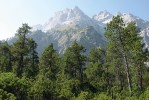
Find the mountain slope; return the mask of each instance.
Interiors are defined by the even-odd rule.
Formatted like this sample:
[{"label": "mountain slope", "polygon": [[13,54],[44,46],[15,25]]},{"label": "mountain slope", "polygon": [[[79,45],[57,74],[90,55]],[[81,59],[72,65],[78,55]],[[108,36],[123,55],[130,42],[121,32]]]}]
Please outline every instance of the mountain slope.
[{"label": "mountain slope", "polygon": [[[111,14],[107,11],[102,11],[95,15],[91,18],[89,17],[85,14],[77,7],[76,7],[72,9],[66,9],[62,11],[56,12],[54,16],[49,19],[45,24],[41,25],[40,24],[38,25],[33,26],[32,31],[33,32],[27,36],[30,37],[34,39],[37,43],[38,44],[38,48],[37,49],[40,54],[44,49],[46,47],[51,43],[55,44],[54,45],[54,48],[61,54],[63,54],[67,47],[70,46],[73,41],[77,41],[80,44],[84,45],[87,51],[86,53],[88,53],[92,47],[101,47],[105,46],[106,42],[106,38],[104,36],[104,28],[108,22],[110,22],[112,19],[113,15]],[[119,12],[114,15],[120,15],[124,20],[124,21],[126,24],[132,21],[135,21],[137,26],[141,29],[140,36],[142,36],[147,47],[149,47],[149,22],[142,19],[138,17],[128,13],[125,13],[123,14]],[[15,41],[16,40],[16,36],[8,41],[10,43]]]},{"label": "mountain slope", "polygon": [[[52,17],[43,25],[38,25],[34,26],[32,30],[34,34],[30,34],[29,37],[31,37],[36,41],[39,46],[38,48],[37,48],[39,52],[42,52],[43,48],[47,46],[49,43],[53,43],[55,45],[55,49],[61,54],[64,53],[65,49],[69,46],[70,46],[72,42],[76,41],[80,44],[81,44],[85,47],[87,51],[85,52],[88,53],[92,47],[99,47],[104,46],[106,42],[104,37],[103,36],[103,24],[98,24],[100,23],[96,21],[86,15],[77,7],[73,8],[75,9],[66,9],[62,11],[55,13],[54,17]],[[40,39],[36,36],[35,36],[38,32],[38,36],[40,31],[42,35],[44,33],[45,36],[43,37],[44,36],[41,37],[45,39]],[[44,46],[41,44],[44,43]],[[41,31],[38,30],[40,29]],[[41,45],[43,46],[40,46]]]},{"label": "mountain slope", "polygon": [[102,11],[98,13],[98,14],[93,16],[92,18],[97,21],[102,23],[105,24],[111,21],[111,20],[113,16],[113,15],[105,10],[106,11]]},{"label": "mountain slope", "polygon": [[71,45],[73,43],[71,42],[77,41],[77,42],[85,47],[87,51],[85,52],[88,53],[89,53],[90,49],[94,47],[103,47],[106,43],[106,42],[102,37],[94,28],[95,27],[89,26],[87,26],[83,28],[78,28],[76,29],[77,25],[75,28],[68,28],[64,30],[53,30],[46,32],[48,33],[44,33],[41,31],[37,31],[33,34],[29,34],[29,37],[33,38],[37,43],[38,45],[37,51],[38,50],[40,54],[46,46],[47,48],[47,46],[49,43],[53,43],[54,44],[54,48],[60,53],[58,54],[63,54],[67,47]]}]

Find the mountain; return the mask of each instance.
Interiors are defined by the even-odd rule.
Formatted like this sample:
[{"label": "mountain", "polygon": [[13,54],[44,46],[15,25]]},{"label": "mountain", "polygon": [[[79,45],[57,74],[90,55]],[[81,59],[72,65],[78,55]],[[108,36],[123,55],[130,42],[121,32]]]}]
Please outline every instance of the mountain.
[{"label": "mountain", "polygon": [[38,30],[42,30],[43,26],[39,24],[37,25],[36,25],[33,27],[32,27],[31,31],[33,32]]},{"label": "mountain", "polygon": [[73,27],[73,26],[77,25],[81,28],[87,25],[89,25],[94,26],[95,24],[93,20],[92,20],[86,15],[77,7],[73,8],[75,9],[66,9],[62,11],[60,11],[56,13],[55,12],[55,16],[49,19],[49,21],[45,24],[43,25],[43,29],[44,31],[48,31],[49,29],[56,28],[60,28],[65,26],[66,28],[68,25]]},{"label": "mountain", "polygon": [[73,8],[75,9],[66,9],[62,11],[56,12],[54,16],[49,19],[44,25],[37,25],[33,27],[33,28],[35,32],[36,27],[38,31],[39,27],[42,31],[46,32],[52,29],[57,29],[55,28],[59,29],[63,28],[72,27],[76,26],[76,25],[81,28],[84,28],[84,26],[93,26],[93,27],[97,29],[95,30],[100,30],[97,28],[99,28],[96,22],[96,21],[93,20],[82,12],[78,7]]},{"label": "mountain", "polygon": [[148,27],[149,26],[149,22],[138,17],[133,15],[134,14],[128,13],[123,13],[123,14],[119,12],[118,12],[114,15],[113,15],[106,11],[102,11],[98,14],[93,16],[93,19],[102,23],[106,24],[112,20],[112,17],[117,15],[121,16],[126,24],[130,22],[136,22],[136,24],[139,28],[144,29]]},{"label": "mountain", "polygon": [[[54,48],[61,54],[63,54],[67,47],[71,45],[72,42],[76,41],[80,44],[86,47],[86,55],[90,50],[91,48],[96,47],[104,47],[106,43],[106,39],[104,36],[104,28],[108,22],[109,23],[112,19],[113,15],[107,11],[102,11],[95,15],[91,18],[87,16],[84,12],[77,7],[76,7],[72,9],[66,9],[55,13],[55,15],[48,20],[45,24],[41,25],[36,25],[32,27],[32,33],[27,36],[30,37],[34,39],[37,42],[38,46],[37,51],[38,51],[40,55],[41,53],[44,49],[46,47],[51,43],[55,44],[54,45]],[[139,34],[143,37],[144,41],[145,42],[147,47],[149,46],[149,22],[142,19],[129,13],[122,13],[118,12],[114,15],[119,15],[123,18],[125,23],[127,24],[128,22],[135,21],[137,26],[139,27],[141,31]],[[16,40],[16,36],[8,41],[10,43],[14,42]]]},{"label": "mountain", "polygon": [[126,24],[131,22],[135,22],[137,26],[140,30],[141,32],[139,34],[142,38],[143,36],[144,43],[147,45],[145,46],[149,48],[149,22],[140,18],[140,17],[134,15],[130,13],[123,13],[123,14],[120,12],[118,12],[114,15],[113,15],[106,11],[102,11],[96,15],[93,16],[93,19],[104,24],[103,27],[105,27],[105,25],[111,21],[113,16],[114,16],[118,15],[122,17],[125,23]]},{"label": "mountain", "polygon": [[111,19],[113,16],[113,15],[105,10],[106,11],[102,11],[98,13],[98,14],[93,16],[93,19],[102,23],[105,24],[111,21]]},{"label": "mountain", "polygon": [[[77,7],[76,7],[72,9],[66,9],[62,11],[56,12],[54,16],[49,19],[45,24],[41,25],[36,25],[32,27],[32,33],[27,36],[30,37],[34,39],[37,42],[38,46],[37,51],[38,51],[40,55],[41,53],[45,47],[46,47],[51,43],[53,43],[55,48],[59,53],[59,54],[63,54],[67,47],[71,45],[72,42],[76,41],[80,44],[86,47],[86,55],[90,50],[91,48],[96,47],[103,47],[106,43],[106,41],[103,35],[103,31],[100,31],[104,28],[100,26],[99,27],[99,22],[96,21],[89,17],[85,14]],[[9,40],[9,44],[10,43],[14,42],[16,38]]]}]

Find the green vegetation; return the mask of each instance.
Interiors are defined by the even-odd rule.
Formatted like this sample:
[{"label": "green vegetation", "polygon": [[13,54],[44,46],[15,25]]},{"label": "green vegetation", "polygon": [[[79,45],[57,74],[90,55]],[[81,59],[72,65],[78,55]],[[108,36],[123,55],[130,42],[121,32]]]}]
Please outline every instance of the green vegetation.
[{"label": "green vegetation", "polygon": [[145,62],[148,62],[149,53],[142,42],[142,38],[137,34],[139,31],[134,22],[129,23],[125,25],[121,17],[116,15],[110,23],[108,23],[105,29],[105,35],[107,39],[107,43],[106,48],[93,48],[87,56],[85,54],[85,48],[81,45],[79,45],[75,40],[72,45],[66,49],[65,53],[61,57],[57,52],[51,44],[45,49],[39,59],[38,54],[36,51],[37,45],[33,39],[27,37],[27,35],[30,31],[28,24],[24,24],[17,30],[18,40],[12,45],[10,45],[6,42],[0,42],[0,100],[148,100],[149,98],[149,68],[145,64]]}]

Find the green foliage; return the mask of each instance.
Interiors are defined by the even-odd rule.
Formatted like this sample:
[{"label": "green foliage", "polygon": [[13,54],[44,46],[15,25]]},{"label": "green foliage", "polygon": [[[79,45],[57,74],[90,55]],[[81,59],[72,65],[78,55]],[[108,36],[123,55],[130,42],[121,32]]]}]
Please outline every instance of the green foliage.
[{"label": "green foliage", "polygon": [[89,57],[88,57],[90,62],[92,63],[96,63],[103,64],[105,61],[105,54],[106,54],[105,50],[104,50],[100,48],[95,48],[91,49],[91,52],[89,53]]},{"label": "green foliage", "polygon": [[73,100],[86,100],[90,97],[88,97],[89,93],[87,92],[83,92],[83,91],[78,95],[80,96],[70,99]]},{"label": "green foliage", "polygon": [[28,99],[33,100],[47,100],[48,98],[52,98],[53,94],[51,93],[53,93],[52,88],[53,90],[53,86],[52,81],[51,81],[47,78],[43,76],[38,76],[37,80],[35,82],[31,88],[30,89]]},{"label": "green foliage", "polygon": [[144,91],[145,92],[141,94],[139,98],[139,100],[148,100],[149,98],[149,89],[148,88]]},{"label": "green foliage", "polygon": [[85,71],[86,76],[88,81],[95,87],[99,90],[105,91],[104,90],[106,81],[105,78],[105,73],[104,68],[105,70],[104,66],[105,60],[105,51],[99,48],[93,48],[90,53],[88,58],[89,58],[90,63],[87,67]]},{"label": "green foliage", "polygon": [[[112,22],[108,23],[105,29],[105,35],[108,41],[105,49],[99,48],[93,48],[87,57],[84,54],[86,49],[81,45],[79,45],[75,40],[72,45],[66,49],[65,53],[60,57],[52,44],[47,47],[38,59],[38,54],[36,51],[37,45],[33,39],[27,38],[27,34],[29,33],[31,28],[27,24],[23,24],[17,31],[18,39],[14,44],[8,46],[7,42],[0,42],[0,100],[148,100],[149,96],[149,89],[147,88],[149,85],[149,68],[145,66],[145,63],[148,62],[149,55],[147,48],[145,48],[140,37],[137,33],[140,32],[139,31],[134,22],[129,23],[125,25],[122,18],[119,16],[115,16],[117,17],[113,17]],[[84,30],[80,31],[80,33],[88,29],[91,33],[93,27],[88,27]],[[70,29],[71,32],[76,32],[74,31]],[[63,31],[66,32],[65,28]]]},{"label": "green foliage", "polygon": [[[125,100],[138,100],[138,98],[134,96],[130,96],[132,97],[126,97]],[[142,99],[141,98],[141,100],[142,100]]]},{"label": "green foliage", "polygon": [[64,54],[62,60],[63,58],[63,62],[65,69],[65,73],[69,76],[67,77],[74,78],[78,79],[82,81],[83,79],[83,72],[84,68],[83,68],[85,64],[86,58],[83,54],[85,51],[84,47],[77,44],[76,40],[72,45],[73,46],[68,47]]},{"label": "green foliage", "polygon": [[60,84],[59,85],[59,89],[61,89],[57,92],[59,92],[59,98],[64,98],[68,99],[78,94],[79,90],[78,92],[79,85],[79,81],[77,80],[66,80],[66,81]]},{"label": "green foliage", "polygon": [[1,73],[0,76],[0,88],[9,93],[15,94],[14,95],[17,99],[26,100],[27,96],[28,89],[30,86],[31,85],[29,80],[25,78],[21,78],[21,79],[17,77],[12,73]]},{"label": "green foliage", "polygon": [[55,80],[56,78],[56,74],[58,73],[59,69],[59,57],[57,52],[56,51],[55,49],[54,51],[53,44],[52,44],[48,46],[43,53],[41,57],[39,65],[40,67],[39,66],[40,71],[40,75],[41,74],[45,77],[49,78],[51,80]]},{"label": "green foliage", "polygon": [[19,28],[17,32],[18,36],[18,40],[13,44],[11,50],[13,57],[13,70],[16,74],[16,75],[20,77],[22,76],[31,77],[35,77],[37,75],[38,71],[38,53],[36,51],[37,45],[34,40],[26,37],[26,36],[30,31],[28,30],[32,29],[27,25],[29,24],[23,24],[22,27]]},{"label": "green foliage", "polygon": [[25,40],[26,35],[30,32],[31,27],[27,25],[29,24],[25,23],[21,25],[23,26],[18,28],[20,29],[17,30],[17,34],[19,37],[23,37]]},{"label": "green foliage", "polygon": [[[143,79],[144,63],[146,60],[147,54],[143,51],[144,45],[142,45],[141,39],[138,35],[139,30],[137,28],[134,22],[129,23],[126,25],[124,24],[123,19],[119,16],[113,17],[113,20],[109,23],[107,25],[105,29],[106,30],[105,35],[108,39],[107,49],[107,53],[106,57],[107,63],[106,63],[109,69],[108,71],[115,74],[115,77],[113,77],[115,81],[116,82],[112,82],[111,85],[116,85],[120,87],[121,89],[121,90],[126,87],[129,89],[129,90],[131,96],[134,88],[134,90],[137,88],[141,90],[142,92],[143,88]],[[134,74],[135,72],[135,76]],[[120,86],[119,84],[120,82]],[[126,84],[127,82],[127,86]]]},{"label": "green foliage", "polygon": [[86,76],[88,81],[95,87],[99,90],[105,91],[104,90],[105,86],[106,88],[105,83],[106,85],[105,75],[104,71],[100,68],[101,66],[97,63],[93,63],[95,64],[91,64],[88,66],[87,67],[85,71]]},{"label": "green foliage", "polygon": [[16,98],[12,93],[8,93],[5,91],[1,89],[0,90],[0,100],[16,100]]},{"label": "green foliage", "polygon": [[12,71],[12,57],[10,49],[10,46],[6,43],[8,42],[1,42],[0,45],[0,71],[3,72],[8,72]]},{"label": "green foliage", "polygon": [[28,46],[27,44],[28,48],[28,54],[26,58],[26,63],[25,61],[26,65],[24,69],[24,73],[23,73],[25,76],[34,78],[38,73],[39,71],[39,65],[38,67],[39,60],[38,53],[36,51],[37,45],[33,39],[27,39]]},{"label": "green foliage", "polygon": [[112,98],[111,97],[104,93],[101,93],[97,95],[92,99],[95,100],[112,100]]}]

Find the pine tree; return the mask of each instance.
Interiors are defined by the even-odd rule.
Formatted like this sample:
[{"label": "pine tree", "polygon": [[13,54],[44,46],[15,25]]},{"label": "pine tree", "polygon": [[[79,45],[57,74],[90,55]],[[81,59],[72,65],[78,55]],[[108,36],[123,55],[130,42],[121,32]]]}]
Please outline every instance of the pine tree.
[{"label": "pine tree", "polygon": [[105,50],[104,50],[100,48],[93,48],[89,54],[88,58],[89,62],[87,67],[85,71],[88,81],[95,87],[99,90],[102,91],[104,91],[106,89],[105,78],[105,70],[104,66],[105,60],[105,54],[106,54]]},{"label": "pine tree", "polygon": [[12,55],[10,49],[10,47],[7,42],[1,42],[0,45],[0,71],[4,72],[8,72],[12,71]]},{"label": "pine tree", "polygon": [[[20,48],[23,49],[25,48],[26,40],[26,35],[30,32],[28,31],[32,28],[27,25],[29,24],[22,24],[22,27],[19,27],[18,32],[17,30],[19,38],[21,43]],[[20,52],[20,57],[19,64],[20,70],[19,68],[18,74],[21,74],[24,66],[24,53],[26,52],[22,52],[21,54]]]},{"label": "pine tree", "polygon": [[13,68],[14,72],[18,75],[16,76],[22,76],[22,74],[26,74],[24,75],[28,77],[33,77],[37,74],[38,66],[38,58],[36,50],[35,50],[37,46],[35,42],[31,39],[27,38],[27,34],[31,31],[28,30],[32,29],[27,25],[29,24],[23,24],[22,27],[19,28],[17,32],[18,32],[17,35],[18,35],[18,39],[13,45],[11,50],[13,55]]},{"label": "pine tree", "polygon": [[[124,71],[126,74],[127,82],[130,93],[131,95],[132,89],[132,82],[133,82],[131,74],[133,73],[136,74],[134,70],[139,68],[139,73],[141,73],[139,76],[140,78],[139,77],[141,84],[140,82],[140,88],[142,83],[143,82],[141,82],[142,72],[140,72],[143,67],[145,60],[143,57],[143,56],[145,57],[147,55],[144,55],[143,48],[141,45],[141,38],[137,35],[139,31],[134,22],[130,23],[129,22],[126,26],[124,23],[122,18],[119,17],[121,16],[117,16],[112,18],[114,19],[108,24],[107,25],[105,34],[108,39],[108,44],[107,49],[108,47],[107,55],[108,58],[110,63],[109,66],[112,65],[114,65],[115,69],[118,69],[118,72],[120,72],[119,76],[120,75],[124,76]],[[136,66],[140,66],[138,65],[143,65],[140,67],[134,67]],[[137,62],[141,62],[140,63],[136,65]],[[125,70],[125,71],[122,70],[126,69]],[[123,78],[125,77],[120,77]],[[134,82],[133,84],[135,84]]]},{"label": "pine tree", "polygon": [[85,51],[84,47],[80,45],[78,45],[76,41],[69,47],[68,47],[64,54],[63,59],[62,57],[65,69],[65,73],[69,76],[67,77],[78,79],[82,81],[83,81],[83,72],[86,59],[86,58],[83,54]]},{"label": "pine tree", "polygon": [[104,49],[98,48],[93,48],[89,54],[89,55],[88,59],[89,57],[89,62],[93,63],[97,63],[104,64],[105,60],[106,51]]},{"label": "pine tree", "polygon": [[55,80],[56,78],[56,74],[58,73],[59,69],[59,57],[57,52],[56,51],[55,49],[54,51],[53,44],[52,44],[48,46],[44,51],[40,59],[39,68],[40,74],[47,78],[51,80]]},{"label": "pine tree", "polygon": [[39,68],[38,63],[39,65],[39,59],[37,51],[36,52],[37,45],[35,41],[33,39],[27,38],[27,42],[26,46],[28,47],[28,54],[26,58],[26,60],[25,73],[24,71],[25,76],[30,77],[34,77],[38,74]]},{"label": "pine tree", "polygon": [[[121,89],[123,89],[123,81],[120,79],[124,78],[121,76],[124,76],[123,73],[124,70],[123,69],[127,70],[125,71],[127,76],[128,87],[131,94],[132,88],[130,73],[130,69],[128,64],[128,60],[126,56],[126,51],[124,47],[124,36],[123,32],[124,28],[124,24],[122,18],[119,17],[121,16],[115,16],[117,17],[113,17],[112,21],[108,24],[107,25],[105,29],[106,33],[105,31],[105,36],[106,36],[108,40],[107,48],[107,50],[108,48],[106,57],[107,63],[106,62],[107,68],[107,73],[109,73],[109,72],[114,75],[115,76],[117,76],[117,79],[118,79],[121,85]],[[107,77],[108,81],[107,79],[108,84],[110,84],[109,88],[110,87],[112,86],[116,83],[113,83],[114,81],[114,79],[112,83],[110,81],[109,76]],[[113,74],[113,72],[117,72],[115,73]],[[125,66],[125,68],[122,67]],[[116,77],[114,77],[112,78],[116,78]],[[111,88],[107,89],[110,90],[110,89]],[[111,72],[112,70],[112,73]]]},{"label": "pine tree", "polygon": [[138,73],[139,74],[135,76],[137,76],[138,83],[137,81],[139,89],[142,91],[143,89],[143,83],[142,85],[143,77],[143,72],[145,68],[144,62],[148,61],[147,60],[148,51],[147,48],[146,49],[142,39],[137,33],[139,33],[139,29],[137,28],[135,23],[134,22],[130,22],[132,23],[129,23],[126,27],[124,31],[125,31],[125,35],[127,35],[126,39],[125,37],[125,41],[126,43],[124,44],[130,44],[126,46],[128,47],[126,48],[129,48],[130,52],[129,54],[131,55],[130,59],[133,60],[131,64],[131,65],[135,67],[136,70],[137,68],[137,72],[134,73]]},{"label": "pine tree", "polygon": [[[35,92],[39,94],[34,94],[37,95],[33,97],[35,100],[41,98],[39,99],[43,99],[47,100],[49,99],[51,100],[55,100],[56,96],[55,89],[57,85],[56,81],[58,73],[60,69],[59,68],[59,60],[60,62],[59,56],[55,49],[54,50],[53,44],[50,44],[43,52],[39,61],[39,72],[36,82],[34,86],[35,88],[33,88],[34,91],[32,92],[37,91]],[[35,87],[39,87],[39,89],[38,89]]]}]

